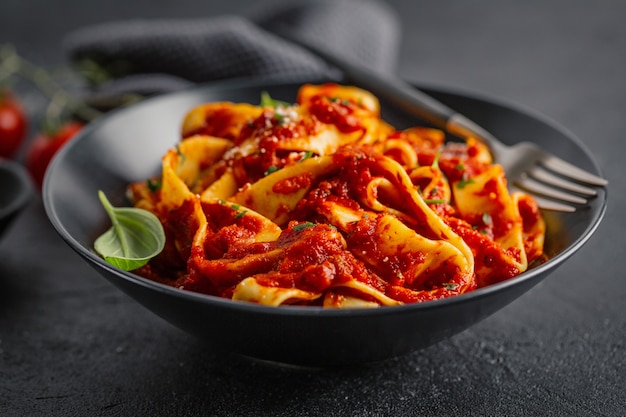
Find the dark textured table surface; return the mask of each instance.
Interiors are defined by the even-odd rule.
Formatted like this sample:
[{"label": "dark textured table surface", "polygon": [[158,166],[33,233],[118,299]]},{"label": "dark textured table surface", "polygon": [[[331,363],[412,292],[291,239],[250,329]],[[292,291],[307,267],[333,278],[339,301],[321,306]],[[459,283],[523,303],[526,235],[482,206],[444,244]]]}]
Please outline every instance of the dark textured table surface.
[{"label": "dark textured table surface", "polygon": [[[624,161],[626,146],[626,3],[619,0],[453,1],[430,2],[390,0],[403,20],[403,36],[398,73],[408,79],[475,92],[531,108],[557,121],[580,138],[595,156],[609,182],[609,204],[604,221],[586,245],[544,282],[501,311],[459,335],[424,350],[379,364],[347,369],[316,370],[279,367],[213,353],[195,339],[156,317],[103,279],[66,246],[51,227],[39,199],[34,200],[0,242],[0,416],[100,415],[104,416],[207,415],[291,416],[328,415],[502,415],[625,416],[626,408],[626,279],[622,266],[626,236],[622,215],[626,212]],[[251,1],[203,2],[193,0],[84,2],[75,0],[4,0],[0,6],[0,42],[12,42],[21,54],[41,66],[58,67],[66,63],[59,44],[64,34],[80,25],[132,17],[193,17],[245,12]]]}]

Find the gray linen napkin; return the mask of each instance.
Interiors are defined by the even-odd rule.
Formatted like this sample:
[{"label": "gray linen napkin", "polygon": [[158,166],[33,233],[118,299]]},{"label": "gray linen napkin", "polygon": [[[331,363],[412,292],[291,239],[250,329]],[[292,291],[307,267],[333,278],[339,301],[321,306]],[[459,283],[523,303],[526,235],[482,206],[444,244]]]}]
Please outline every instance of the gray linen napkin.
[{"label": "gray linen napkin", "polygon": [[94,62],[109,75],[109,80],[95,88],[95,92],[113,95],[126,93],[155,94],[186,88],[193,84],[235,78],[273,77],[287,81],[325,78],[336,79],[341,75],[319,58],[298,46],[274,34],[274,28],[291,30],[343,54],[346,58],[380,71],[393,71],[397,58],[400,29],[397,16],[387,5],[373,0],[320,0],[290,3],[250,17],[229,15],[209,18],[148,20],[140,19],[113,22],[82,28],[70,33],[64,40],[64,47],[72,63]]}]

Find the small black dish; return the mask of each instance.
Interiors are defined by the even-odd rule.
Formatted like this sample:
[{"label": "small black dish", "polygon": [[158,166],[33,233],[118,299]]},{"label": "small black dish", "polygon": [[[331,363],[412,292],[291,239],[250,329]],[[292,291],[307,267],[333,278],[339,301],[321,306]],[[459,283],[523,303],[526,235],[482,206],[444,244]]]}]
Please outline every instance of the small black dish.
[{"label": "small black dish", "polygon": [[33,194],[33,187],[29,176],[24,167],[15,161],[0,159],[0,238],[4,233],[23,207],[27,204]]},{"label": "small black dish", "polygon": [[[507,281],[448,299],[386,308],[337,310],[308,307],[269,307],[193,293],[162,285],[113,267],[98,256],[93,249],[94,238],[110,223],[97,197],[98,190],[104,191],[114,205],[128,205],[124,193],[129,182],[143,180],[160,171],[161,155],[179,141],[179,131],[183,115],[196,104],[212,101],[226,101],[258,103],[262,91],[268,91],[273,98],[294,102],[299,83],[231,82],[203,86],[177,93],[157,97],[111,113],[88,126],[54,158],[48,170],[43,189],[43,200],[50,220],[62,238],[97,271],[140,303],[175,325],[207,341],[214,348],[264,360],[310,366],[348,365],[382,360],[403,355],[430,345],[459,333],[515,300],[545,278],[577,251],[595,231],[606,210],[607,189],[600,189],[598,196],[575,213],[545,213],[548,226],[546,249],[549,261]],[[589,171],[601,174],[592,157],[580,142],[563,128],[548,120],[518,107],[463,93],[424,87],[427,93],[474,120],[508,143],[529,140]],[[399,128],[421,123],[393,109],[388,103],[382,102],[383,118]]]}]

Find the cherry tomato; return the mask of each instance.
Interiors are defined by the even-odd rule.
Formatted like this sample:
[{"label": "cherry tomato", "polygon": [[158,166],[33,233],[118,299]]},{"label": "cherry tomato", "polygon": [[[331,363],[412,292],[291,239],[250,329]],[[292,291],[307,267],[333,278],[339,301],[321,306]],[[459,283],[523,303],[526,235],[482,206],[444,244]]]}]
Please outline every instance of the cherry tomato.
[{"label": "cherry tomato", "polygon": [[52,158],[83,126],[80,122],[66,122],[57,131],[46,133],[40,133],[30,144],[27,150],[25,164],[33,179],[36,185],[41,189],[46,170]]},{"label": "cherry tomato", "polygon": [[12,95],[10,91],[0,91],[0,157],[10,158],[13,157],[23,142],[27,129],[27,122],[25,114],[20,104]]}]

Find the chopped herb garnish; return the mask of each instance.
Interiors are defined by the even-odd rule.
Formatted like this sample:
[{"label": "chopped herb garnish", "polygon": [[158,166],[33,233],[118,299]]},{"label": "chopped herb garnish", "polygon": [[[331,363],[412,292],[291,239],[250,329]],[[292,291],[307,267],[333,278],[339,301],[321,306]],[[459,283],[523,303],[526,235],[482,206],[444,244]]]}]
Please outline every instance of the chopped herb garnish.
[{"label": "chopped herb garnish", "polygon": [[279,169],[281,169],[276,166],[271,166],[265,171],[264,175],[266,176],[270,174],[279,170]]},{"label": "chopped herb garnish", "polygon": [[348,106],[350,104],[350,100],[346,99],[342,99],[338,97],[328,97],[329,101],[333,102],[334,103],[339,103],[344,106]]},{"label": "chopped herb garnish", "polygon": [[465,168],[463,162],[459,162],[455,167],[456,170],[463,171]]},{"label": "chopped herb garnish", "polygon": [[179,164],[183,164],[185,160],[186,156],[185,155],[181,150],[179,146],[180,145],[176,145],[175,150],[176,148],[177,155],[179,156],[180,160]]},{"label": "chopped herb garnish", "polygon": [[160,190],[162,185],[161,179],[148,179],[146,183],[146,184],[148,188],[151,192],[156,192]]},{"label": "chopped herb garnish", "polygon": [[275,108],[282,107],[288,107],[292,105],[288,103],[287,102],[274,99],[273,99],[267,91],[263,91],[261,94],[260,106],[263,107],[271,107],[277,109]]},{"label": "chopped herb garnish", "polygon": [[492,218],[489,213],[484,213],[482,217],[482,220],[485,225],[491,225],[492,223]]},{"label": "chopped herb garnish", "polygon": [[431,167],[437,169],[439,169],[439,165],[438,164],[442,151],[442,149],[439,149],[436,154],[432,164]]},{"label": "chopped herb garnish", "polygon": [[465,186],[469,184],[473,184],[475,181],[472,179],[466,179],[464,175],[464,178],[461,180],[456,184],[457,188],[461,189],[465,187]]},{"label": "chopped herb garnish", "polygon": [[234,217],[234,219],[238,219],[242,217],[247,214],[247,210],[245,210],[238,212]]},{"label": "chopped herb garnish", "polygon": [[313,152],[311,151],[305,151],[302,156],[298,162],[302,162],[307,159],[311,158],[313,156]]},{"label": "chopped herb garnish", "polygon": [[278,125],[282,125],[283,124],[285,120],[285,116],[284,115],[279,113],[275,113],[275,117],[277,121]]},{"label": "chopped herb garnish", "polygon": [[458,286],[458,284],[454,283],[444,283],[443,285],[446,290],[455,290]]},{"label": "chopped herb garnish", "polygon": [[428,204],[443,204],[446,202],[445,199],[424,199],[424,202]]},{"label": "chopped herb garnish", "polygon": [[241,206],[238,204],[231,204],[230,206],[233,210],[238,211]]},{"label": "chopped herb garnish", "polygon": [[300,231],[309,228],[313,227],[317,224],[310,222],[304,222],[306,223],[302,223],[295,226],[293,228],[294,231]]}]

